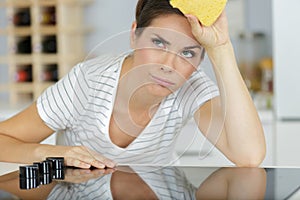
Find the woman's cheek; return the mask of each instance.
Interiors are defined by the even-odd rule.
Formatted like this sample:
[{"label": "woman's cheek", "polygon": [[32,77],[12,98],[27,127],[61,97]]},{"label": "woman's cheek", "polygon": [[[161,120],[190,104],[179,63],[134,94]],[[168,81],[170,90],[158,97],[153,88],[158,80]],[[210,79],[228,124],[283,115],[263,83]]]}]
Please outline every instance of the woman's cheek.
[{"label": "woman's cheek", "polygon": [[178,73],[186,79],[190,79],[189,78],[194,71],[196,71],[196,67],[188,60],[183,58],[181,58],[177,65],[176,70],[177,68]]},{"label": "woman's cheek", "polygon": [[161,50],[153,49],[147,48],[149,49],[144,48],[146,49],[140,49],[138,53],[139,63],[144,64],[152,64],[156,63],[157,64],[161,64],[161,55],[162,51]]}]

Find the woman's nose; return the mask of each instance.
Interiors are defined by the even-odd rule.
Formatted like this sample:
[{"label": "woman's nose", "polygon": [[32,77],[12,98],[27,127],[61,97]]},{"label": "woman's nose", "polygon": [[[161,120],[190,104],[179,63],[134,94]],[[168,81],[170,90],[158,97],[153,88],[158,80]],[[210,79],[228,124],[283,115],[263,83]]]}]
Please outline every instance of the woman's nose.
[{"label": "woman's nose", "polygon": [[163,59],[161,69],[162,70],[165,72],[169,72],[169,73],[173,71],[176,67],[176,60],[177,54],[170,52],[165,52],[162,54],[164,54],[163,58],[161,59]]}]

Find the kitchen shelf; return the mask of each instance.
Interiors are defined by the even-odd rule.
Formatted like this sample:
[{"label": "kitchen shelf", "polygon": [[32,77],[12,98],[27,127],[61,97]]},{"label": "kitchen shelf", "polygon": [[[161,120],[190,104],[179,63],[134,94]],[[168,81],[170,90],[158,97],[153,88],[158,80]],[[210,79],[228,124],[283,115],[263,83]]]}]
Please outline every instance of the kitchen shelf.
[{"label": "kitchen shelf", "polygon": [[91,32],[92,28],[84,26],[83,14],[83,10],[85,6],[90,4],[93,1],[81,0],[7,0],[1,2],[0,6],[5,7],[7,14],[7,27],[0,28],[0,35],[4,35],[7,39],[8,55],[0,57],[0,63],[5,64],[8,68],[8,74],[9,84],[4,84],[0,83],[0,91],[9,93],[11,104],[18,104],[25,99],[25,101],[33,101],[47,88],[52,85],[70,71],[73,66],[84,59],[86,55],[84,51],[84,41],[86,34]]},{"label": "kitchen shelf", "polygon": [[94,1],[92,0],[7,0],[3,2],[0,2],[0,7],[28,7],[34,4],[34,2],[39,1],[39,5],[42,6],[54,6],[58,4],[78,5],[82,6],[86,6],[92,3]]},{"label": "kitchen shelf", "polygon": [[10,27],[0,30],[0,34],[3,35],[9,35],[14,34],[16,36],[22,36],[31,35],[32,33],[32,27],[22,27],[8,26]]},{"label": "kitchen shelf", "polygon": [[6,56],[8,57],[3,57],[3,61],[9,64],[11,63],[18,64],[28,64],[33,62],[33,56],[31,54],[27,55],[10,54],[10,55]]},{"label": "kitchen shelf", "polygon": [[21,92],[25,93],[29,93],[34,91],[34,85],[33,83],[25,82],[17,82],[10,84],[10,89],[12,89],[12,90]]},{"label": "kitchen shelf", "polygon": [[33,2],[34,1],[28,0],[7,0],[5,1],[0,3],[0,7],[17,7],[21,8],[24,7],[28,7],[32,6]]}]

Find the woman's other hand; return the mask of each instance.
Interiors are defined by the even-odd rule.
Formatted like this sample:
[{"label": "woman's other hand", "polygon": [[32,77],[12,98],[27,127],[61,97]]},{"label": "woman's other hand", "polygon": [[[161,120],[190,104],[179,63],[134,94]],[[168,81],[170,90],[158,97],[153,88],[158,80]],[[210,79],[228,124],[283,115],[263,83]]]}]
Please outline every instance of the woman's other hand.
[{"label": "woman's other hand", "polygon": [[82,146],[54,146],[51,151],[55,151],[50,153],[55,156],[59,156],[64,157],[65,161],[65,165],[70,166],[87,169],[91,167],[93,167],[101,169],[108,167],[109,168],[114,168],[116,165],[116,163],[100,154],[86,147]]},{"label": "woman's other hand", "polygon": [[217,20],[213,25],[208,27],[204,26],[201,24],[196,16],[187,14],[186,16],[191,26],[193,35],[197,40],[206,50],[220,46],[224,45],[230,41],[228,29],[228,24],[227,17],[225,12],[224,10]]}]

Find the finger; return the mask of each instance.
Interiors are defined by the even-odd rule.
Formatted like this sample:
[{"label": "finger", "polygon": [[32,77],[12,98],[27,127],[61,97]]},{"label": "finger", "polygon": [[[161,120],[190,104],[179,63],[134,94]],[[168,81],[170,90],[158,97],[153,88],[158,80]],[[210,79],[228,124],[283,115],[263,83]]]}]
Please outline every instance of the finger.
[{"label": "finger", "polygon": [[203,30],[203,28],[201,24],[201,23],[196,16],[190,15],[185,15],[187,18],[191,26],[191,29],[193,34],[198,41],[198,42],[202,43]]},{"label": "finger", "polygon": [[101,162],[96,160],[92,157],[83,155],[78,155],[76,158],[72,157],[67,158],[67,165],[82,168],[87,169],[93,166],[97,168],[105,168],[105,165]]},{"label": "finger", "polygon": [[102,161],[97,160],[94,158],[92,159],[95,159],[91,162],[91,166],[92,166],[99,169],[104,169],[106,167],[105,163],[101,162]]},{"label": "finger", "polygon": [[187,14],[185,15],[192,27],[192,28],[201,27],[202,26],[201,23],[196,16],[189,14]]},{"label": "finger", "polygon": [[106,160],[103,158],[104,159],[99,159],[94,156],[93,154],[95,154],[94,152],[83,146],[73,147],[72,157],[70,158],[76,159],[89,165],[89,167],[93,166],[93,167],[102,169],[106,167],[106,164],[101,160]]},{"label": "finger", "polygon": [[[77,158],[82,161],[89,164],[94,167],[99,168],[106,168],[104,167],[114,168],[116,165],[116,163],[109,159],[105,157],[94,151],[93,151],[86,147],[82,146],[78,146],[73,148],[73,152],[72,156],[76,155]],[[75,152],[77,153],[74,153]]]},{"label": "finger", "polygon": [[88,163],[81,160],[79,160],[76,158],[66,158],[65,164],[68,166],[71,166],[85,169],[89,169],[91,166],[91,164],[88,164]]},{"label": "finger", "polygon": [[[97,164],[96,160],[97,161],[98,161],[106,166],[110,168],[114,168],[116,165],[117,164],[113,161],[103,156],[98,153],[87,148],[84,149],[90,154],[88,155],[92,156],[95,160],[93,161]],[[91,162],[92,166],[99,168],[99,167],[93,165],[93,162],[92,164]]]},{"label": "finger", "polygon": [[117,164],[113,161],[100,155],[96,155],[95,158],[96,159],[98,159],[96,160],[102,163],[106,166],[110,168],[114,168],[116,165]]}]

